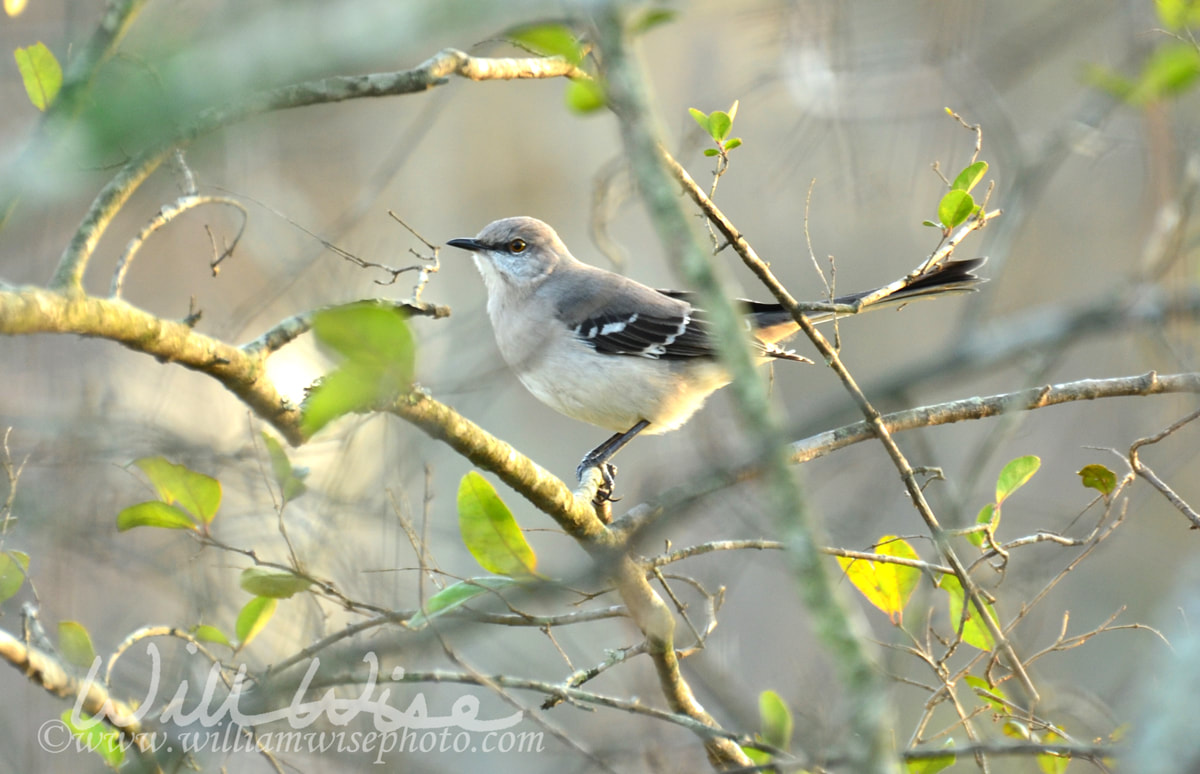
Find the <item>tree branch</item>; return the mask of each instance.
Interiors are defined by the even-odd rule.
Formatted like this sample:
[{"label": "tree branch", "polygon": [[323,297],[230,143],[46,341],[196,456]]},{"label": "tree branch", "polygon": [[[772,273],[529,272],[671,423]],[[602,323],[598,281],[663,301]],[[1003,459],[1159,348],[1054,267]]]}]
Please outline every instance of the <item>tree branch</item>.
[{"label": "tree branch", "polygon": [[[608,707],[675,724],[707,738],[720,738],[732,743],[734,741],[757,747],[758,743],[746,736],[706,725],[685,714],[665,711],[645,704],[639,699],[623,699],[554,683],[499,674],[493,675],[482,675],[469,672],[454,672],[446,670],[414,670],[405,669],[402,674],[392,676],[389,681],[400,683],[449,683],[534,691],[575,703]],[[317,689],[340,685],[361,685],[365,680],[357,674],[325,675],[311,682],[309,687]]]},{"label": "tree branch", "polygon": [[[890,433],[1001,415],[1018,411],[1028,411],[1077,401],[1119,397],[1145,396],[1172,393],[1200,393],[1200,373],[1187,373],[1160,375],[1152,371],[1142,375],[1101,379],[1087,379],[982,397],[973,397],[895,412],[883,416],[882,421]],[[798,464],[812,460],[853,444],[874,438],[874,433],[865,420],[810,436],[791,444],[791,462]]]},{"label": "tree branch", "polygon": [[150,235],[188,210],[207,204],[221,204],[237,209],[242,215],[241,226],[237,237],[232,241],[235,246],[244,231],[248,216],[242,203],[232,197],[200,195],[191,194],[180,197],[173,202],[163,205],[158,212],[129,243],[118,260],[110,285],[110,294],[114,299],[120,296],[126,274],[136,254],[144,244]]},{"label": "tree branch", "polygon": [[[314,317],[323,310],[334,308],[339,305],[332,305],[294,315],[278,323],[255,339],[240,348],[247,354],[253,356],[268,356],[311,330]],[[450,308],[446,306],[410,300],[390,301],[376,298],[373,303],[406,312],[414,316],[427,316],[436,319],[447,317],[451,314]]]},{"label": "tree branch", "polygon": [[151,355],[161,362],[174,362],[213,377],[294,444],[303,440],[299,427],[299,409],[280,395],[266,373],[264,358],[199,333],[183,322],[165,320],[121,301],[74,295],[70,296],[35,287],[28,287],[10,291],[0,291],[0,334],[69,333],[115,341],[133,350]]},{"label": "tree branch", "polygon": [[1111,745],[1044,744],[1015,742],[1011,743],[1001,742],[963,745],[950,748],[907,750],[900,754],[907,761],[918,761],[944,757],[951,754],[960,755],[983,754],[989,756],[1025,756],[1054,755],[1066,758],[1076,757],[1089,760],[1097,760],[1114,756],[1117,752]]},{"label": "tree branch", "polygon": [[[741,324],[702,249],[692,235],[688,218],[678,201],[669,176],[659,163],[659,142],[652,124],[642,73],[626,50],[621,3],[614,1],[597,8],[596,18],[610,108],[618,117],[626,150],[639,188],[663,246],[673,263],[699,291],[717,336],[721,360],[732,375],[735,400],[752,436],[760,441],[764,459],[770,511],[788,537],[792,549],[789,553],[805,600],[852,700],[851,735],[855,737],[853,758],[856,770],[880,772],[895,770],[895,760],[889,751],[887,712],[879,680],[863,650],[862,641],[854,636],[853,614],[832,585],[815,546],[803,494],[787,466],[782,437],[772,419],[765,387],[743,340]],[[662,688],[673,708],[711,724],[711,717],[691,699],[691,691],[678,672],[673,648],[662,648],[662,657],[655,658]],[[717,768],[751,765],[743,750],[720,739],[705,740],[710,762]]]},{"label": "tree branch", "polygon": [[[144,728],[133,706],[112,697],[102,683],[97,680],[80,681],[57,657],[20,641],[5,630],[0,629],[0,657],[27,676],[34,683],[53,695],[78,701],[83,710],[90,715],[101,719],[127,737],[140,743],[144,739],[140,735]],[[85,686],[87,690],[80,701],[81,691]]]},{"label": "tree branch", "polygon": [[1153,435],[1139,439],[1132,444],[1128,453],[1128,460],[1133,471],[1161,493],[1169,502],[1192,522],[1192,529],[1200,529],[1200,515],[1164,481],[1151,469],[1140,460],[1139,451],[1142,446],[1155,444],[1172,434],[1187,424],[1200,417],[1200,410],[1189,414],[1173,423],[1167,428]]},{"label": "tree branch", "polygon": [[115,53],[117,47],[148,0],[108,0],[99,24],[88,41],[69,59],[64,71],[61,90],[49,106],[38,125],[34,136],[0,178],[5,182],[0,193],[0,230],[4,226],[21,197],[25,187],[13,187],[11,182],[37,179],[37,170],[44,158],[53,151],[53,144],[65,129],[77,116],[87,91],[100,67]]},{"label": "tree branch", "polygon": [[101,190],[63,254],[49,286],[59,292],[81,294],[83,277],[88,263],[107,227],[132,194],[175,149],[217,129],[261,113],[319,104],[329,104],[352,99],[392,96],[422,92],[446,84],[451,74],[473,81],[552,78],[557,77],[588,78],[587,74],[561,58],[477,58],[455,49],[445,49],[413,69],[393,72],[333,77],[289,85],[256,93],[231,105],[205,110],[185,129],[177,135],[139,153]]},{"label": "tree branch", "polygon": [[[1013,646],[982,600],[981,591],[957,555],[927,501],[911,466],[891,435],[880,414],[864,394],[832,345],[818,330],[741,234],[699,187],[681,166],[676,163],[669,167],[684,190],[710,218],[750,269],[792,317],[829,365],[866,418],[866,423],[883,446],[897,469],[915,507],[927,525],[939,551],[953,570],[999,650],[1033,702],[1037,701],[1038,693]],[[989,214],[976,217],[979,229],[985,224]],[[950,253],[940,251],[934,255],[944,260]],[[903,286],[907,279],[894,284]],[[881,291],[872,296],[882,298]],[[659,152],[665,156],[666,152],[659,147]]]},{"label": "tree branch", "polygon": [[597,517],[589,495],[574,492],[563,482],[509,444],[487,432],[449,407],[420,392],[413,392],[394,401],[387,410],[412,424],[430,436],[446,443],[477,466],[493,472],[538,508],[552,517],[569,534],[591,549],[602,550],[617,546],[616,538]]}]

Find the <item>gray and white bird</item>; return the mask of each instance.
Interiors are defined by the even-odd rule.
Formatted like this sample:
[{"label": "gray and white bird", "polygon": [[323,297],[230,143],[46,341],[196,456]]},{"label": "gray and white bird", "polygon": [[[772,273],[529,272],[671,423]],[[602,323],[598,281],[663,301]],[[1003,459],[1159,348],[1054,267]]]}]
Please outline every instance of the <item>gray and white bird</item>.
[{"label": "gray and white bird", "polygon": [[[657,289],[575,259],[551,226],[532,217],[511,217],[490,223],[474,238],[451,239],[447,244],[471,252],[488,292],[487,308],[500,354],[535,398],[563,414],[616,433],[585,456],[576,473],[598,465],[609,479],[607,461],[638,433],[659,434],[679,428],[700,408],[708,396],[731,381],[718,359],[717,344],[703,311],[694,305],[691,292]],[[915,298],[973,291],[983,280],[973,273],[986,259],[946,261],[865,310],[909,301]],[[745,319],[756,353],[763,363],[773,359],[807,360],[778,345],[800,329],[780,304],[742,301]],[[837,297],[832,303],[852,304],[876,291]],[[812,314],[814,323],[833,317],[829,314]]]}]

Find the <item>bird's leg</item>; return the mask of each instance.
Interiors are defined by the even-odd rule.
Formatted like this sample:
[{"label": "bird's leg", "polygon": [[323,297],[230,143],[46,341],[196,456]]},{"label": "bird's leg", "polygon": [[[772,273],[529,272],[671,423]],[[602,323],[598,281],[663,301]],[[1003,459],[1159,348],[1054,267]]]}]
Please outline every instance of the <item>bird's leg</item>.
[{"label": "bird's leg", "polygon": [[603,481],[597,492],[597,503],[611,500],[615,481],[616,467],[607,461],[613,457],[639,433],[651,423],[647,420],[641,420],[627,431],[617,433],[586,454],[577,468],[577,478],[582,484],[587,470],[599,466]]}]

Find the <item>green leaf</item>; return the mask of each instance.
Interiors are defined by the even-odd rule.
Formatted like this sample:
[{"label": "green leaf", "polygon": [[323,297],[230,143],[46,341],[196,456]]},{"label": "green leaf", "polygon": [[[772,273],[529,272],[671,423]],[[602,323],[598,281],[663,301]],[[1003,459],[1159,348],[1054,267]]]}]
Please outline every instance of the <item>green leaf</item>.
[{"label": "green leaf", "polygon": [[460,531],[465,545],[480,565],[489,572],[516,577],[533,575],[536,569],[536,556],[512,514],[490,483],[475,471],[469,471],[461,480],[457,498]]},{"label": "green leaf", "polygon": [[958,190],[952,190],[943,196],[938,208],[938,217],[944,228],[952,229],[964,223],[974,211],[976,206],[972,197],[964,191]]},{"label": "green leaf", "polygon": [[23,81],[26,92],[32,104],[40,111],[44,111],[51,104],[61,87],[62,81],[62,70],[54,55],[41,41],[25,48],[18,47],[14,52],[14,57]]},{"label": "green leaf", "polygon": [[1127,103],[1134,89],[1134,84],[1132,80],[1118,73],[1095,64],[1085,66],[1083,80],[1094,87],[1106,92],[1114,97]]},{"label": "green leaf", "polygon": [[942,228],[941,223],[936,223],[930,220],[924,220],[921,225],[936,228]]},{"label": "green leaf", "polygon": [[1007,696],[999,686],[990,686],[985,679],[972,675],[968,675],[963,679],[973,688],[975,693],[997,712],[1008,713],[1009,707],[1005,702]]},{"label": "green leaf", "polygon": [[1115,490],[1117,481],[1115,473],[1102,464],[1089,464],[1079,470],[1078,474],[1081,478],[1084,487],[1094,489],[1107,497]]},{"label": "green leaf", "polygon": [[411,371],[412,337],[405,319],[407,315],[398,308],[372,301],[363,301],[321,310],[313,318],[313,331],[320,342],[345,357],[372,364],[381,369],[392,367],[396,362],[407,367],[403,370]]},{"label": "green leaf", "polygon": [[[952,631],[957,633],[962,622],[962,641],[983,651],[991,651],[995,644],[990,632],[981,620],[978,608],[974,605],[963,624],[962,614],[965,600],[965,593],[957,577],[953,575],[942,575],[937,585],[948,593],[950,626]],[[995,619],[995,612],[990,604],[984,603],[988,611]]]},{"label": "green leaf", "polygon": [[[1038,768],[1045,774],[1064,774],[1070,762],[1070,756],[1057,753],[1044,753],[1037,756]],[[1046,731],[1039,740],[1041,744],[1051,745],[1063,743],[1064,738],[1054,731]]]},{"label": "green leaf", "polygon": [[761,735],[763,741],[775,747],[785,750],[789,749],[794,727],[793,719],[789,709],[778,693],[772,690],[764,690],[759,697],[759,704]]},{"label": "green leaf", "polygon": [[951,751],[941,755],[927,758],[911,760],[906,763],[905,769],[907,774],[936,774],[953,765],[957,759],[953,751],[955,744],[953,738],[948,738],[943,745],[942,749]]},{"label": "green leaf", "polygon": [[[894,626],[901,626],[903,612],[920,578],[920,570],[913,567],[888,562],[836,557],[849,581],[874,605],[888,615]],[[916,560],[918,555],[908,542],[895,536],[888,535],[880,538],[876,552],[883,555]]]},{"label": "green leaf", "polygon": [[1189,89],[1200,75],[1200,52],[1190,43],[1177,42],[1161,46],[1152,52],[1135,83],[1132,92],[1126,96],[1127,101],[1136,105],[1145,105],[1170,97],[1176,96]]},{"label": "green leaf", "polygon": [[238,649],[244,648],[263,630],[275,612],[278,602],[276,598],[257,596],[250,600],[240,611],[235,624],[235,633],[239,641]]},{"label": "green leaf", "polygon": [[764,751],[748,747],[741,747],[742,752],[757,766],[764,766],[770,762],[772,758],[770,754]]},{"label": "green leaf", "polygon": [[240,587],[249,593],[260,597],[281,598],[289,598],[299,592],[307,590],[312,584],[310,580],[299,576],[289,571],[265,567],[250,567],[242,571],[239,581]]},{"label": "green leaf", "polygon": [[995,491],[996,503],[1000,504],[1031,479],[1040,467],[1040,458],[1033,455],[1028,455],[1011,460],[1002,470],[998,477]]},{"label": "green leaf", "polygon": [[366,410],[374,406],[379,392],[374,373],[355,364],[348,363],[324,376],[305,398],[302,408],[301,429],[308,436],[313,435],[330,422],[347,414]]},{"label": "green leaf", "polygon": [[143,471],[164,503],[176,504],[206,524],[212,521],[221,503],[222,493],[220,482],[211,477],[191,470],[184,465],[172,463],[161,456],[139,458],[132,463]]},{"label": "green leaf", "polygon": [[69,663],[84,670],[90,669],[96,657],[96,653],[89,634],[83,625],[75,621],[65,620],[58,623],[58,646],[65,660]]},{"label": "green leaf", "polygon": [[578,65],[582,62],[584,54],[582,47],[571,29],[561,24],[540,24],[510,29],[505,36],[509,39],[544,56],[558,56],[573,64]]},{"label": "green leaf", "polygon": [[961,171],[952,183],[951,190],[960,190],[969,193],[982,179],[988,168],[988,164],[983,161],[976,161]]},{"label": "green leaf", "polygon": [[225,634],[215,627],[208,625],[198,625],[192,629],[192,634],[198,640],[223,645],[232,648],[233,646]]},{"label": "green leaf", "polygon": [[700,127],[707,133],[711,135],[711,131],[709,127],[709,118],[707,114],[695,108],[688,108],[689,113]]},{"label": "green leaf", "polygon": [[727,138],[732,126],[732,117],[727,113],[723,111],[715,111],[708,116],[708,127],[710,135],[716,142],[721,143]]},{"label": "green leaf", "polygon": [[1156,0],[1156,8],[1158,16],[1163,26],[1172,31],[1179,32],[1188,27],[1200,26],[1200,4],[1194,0]]},{"label": "green leaf", "polygon": [[361,302],[321,311],[314,317],[313,330],[318,340],[345,358],[340,367],[324,377],[309,393],[304,401],[301,428],[309,437],[334,419],[348,413],[369,410],[410,387],[414,364],[413,341],[402,311],[373,302]]},{"label": "green leaf", "polygon": [[712,148],[708,148],[703,151],[704,156],[713,157],[719,155],[719,150]]},{"label": "green leaf", "polygon": [[26,578],[30,561],[29,555],[20,551],[13,550],[0,552],[0,603],[14,596],[21,588]]},{"label": "green leaf", "polygon": [[124,509],[117,515],[117,529],[121,532],[137,527],[146,526],[173,529],[198,529],[198,526],[191,516],[178,507],[155,500],[144,502]]},{"label": "green leaf", "polygon": [[459,582],[445,588],[426,600],[424,609],[412,618],[407,625],[410,629],[418,630],[427,626],[430,620],[457,608],[479,595],[500,590],[518,584],[518,580],[508,577],[490,576],[475,578]]},{"label": "green leaf", "polygon": [[627,28],[630,35],[635,36],[645,33],[652,28],[674,20],[677,15],[676,11],[663,8],[648,8],[634,16],[628,24]]},{"label": "green leaf", "polygon": [[[995,518],[995,507],[994,503],[988,503],[982,508],[977,516],[976,525],[987,524],[991,524],[993,531],[998,524],[998,518]],[[983,547],[985,537],[983,531],[975,531],[966,533],[967,540],[977,547]]]},{"label": "green leaf", "polygon": [[742,140],[739,138],[732,138],[725,143],[725,150],[728,151],[733,149],[742,145]]},{"label": "green leaf", "polygon": [[569,110],[578,114],[588,114],[602,109],[606,104],[606,96],[602,85],[597,80],[573,79],[568,82],[564,93],[565,101]]},{"label": "green leaf", "polygon": [[271,464],[273,475],[285,501],[291,501],[306,491],[306,486],[303,479],[307,472],[298,470],[293,467],[282,445],[272,436],[264,430],[262,434]]},{"label": "green leaf", "polygon": [[66,709],[60,716],[61,721],[76,738],[90,751],[100,756],[111,769],[118,769],[122,764],[125,756],[124,745],[119,733],[93,717],[84,713],[85,723],[80,726],[73,722],[73,709]]}]

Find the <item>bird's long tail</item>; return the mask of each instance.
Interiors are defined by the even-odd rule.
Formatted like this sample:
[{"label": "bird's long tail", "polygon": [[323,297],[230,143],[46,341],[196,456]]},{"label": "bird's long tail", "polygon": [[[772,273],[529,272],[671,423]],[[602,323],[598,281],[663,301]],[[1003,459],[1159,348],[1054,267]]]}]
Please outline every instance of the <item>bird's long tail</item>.
[{"label": "bird's long tail", "polygon": [[900,303],[920,297],[973,292],[986,280],[973,273],[987,261],[986,257],[945,262],[910,281],[906,278],[879,289],[835,298],[834,304],[855,304],[861,299],[869,298],[880,291],[895,287],[894,291],[885,295],[880,300],[866,303],[863,310],[881,305]]},{"label": "bird's long tail", "polygon": [[[845,306],[858,306],[857,310],[844,312],[814,311],[807,316],[815,323],[827,322],[836,316],[844,317],[865,311],[905,304],[911,301],[945,295],[974,292],[986,279],[973,273],[987,261],[985,257],[944,262],[933,269],[913,279],[905,278],[873,290],[836,297],[830,303]],[[750,313],[755,317],[757,337],[768,343],[782,340],[794,334],[797,328],[789,313],[776,303],[746,302]]]}]

